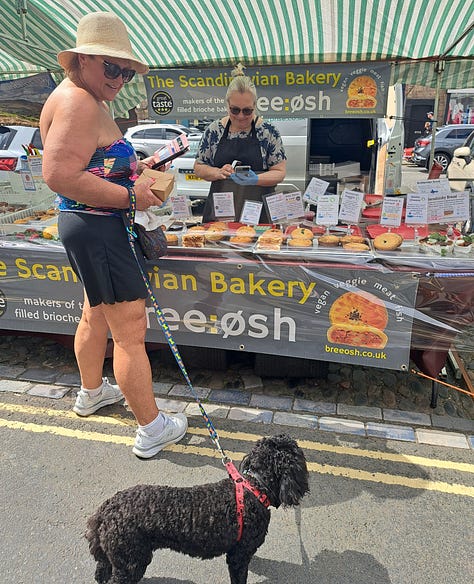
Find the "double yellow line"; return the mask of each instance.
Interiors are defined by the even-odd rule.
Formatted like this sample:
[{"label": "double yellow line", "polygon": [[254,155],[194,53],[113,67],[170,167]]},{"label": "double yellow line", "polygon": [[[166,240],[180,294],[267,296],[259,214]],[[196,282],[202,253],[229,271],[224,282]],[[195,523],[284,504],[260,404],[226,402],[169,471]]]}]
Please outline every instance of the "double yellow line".
[{"label": "double yellow line", "polygon": [[[307,461],[309,472],[332,475],[362,481],[373,482],[393,486],[400,486],[420,490],[433,491],[462,496],[474,497],[474,487],[456,483],[450,483],[422,478],[415,478],[394,474],[369,471],[347,467],[330,465]],[[427,468],[474,474],[474,464],[448,461],[405,454],[389,453],[303,440],[299,440],[299,445],[308,452],[327,452],[336,455],[354,457]],[[104,434],[100,432],[79,430],[60,426],[32,423],[0,418],[0,427],[35,433],[46,433],[81,440],[94,441],[132,446],[135,439],[131,436]],[[0,403],[0,412],[21,415],[42,415],[48,418],[77,421],[77,417],[73,412],[32,406]],[[167,447],[168,450],[182,454],[189,454],[214,458],[221,458],[216,449],[200,446],[178,444]],[[90,420],[95,423],[119,426],[135,426],[135,421],[119,416],[95,416]],[[261,435],[238,432],[232,432],[219,430],[220,439],[234,440],[253,443],[259,439]],[[206,428],[189,427],[188,434],[208,436]],[[227,451],[228,456],[235,460],[241,460],[246,453]]]}]

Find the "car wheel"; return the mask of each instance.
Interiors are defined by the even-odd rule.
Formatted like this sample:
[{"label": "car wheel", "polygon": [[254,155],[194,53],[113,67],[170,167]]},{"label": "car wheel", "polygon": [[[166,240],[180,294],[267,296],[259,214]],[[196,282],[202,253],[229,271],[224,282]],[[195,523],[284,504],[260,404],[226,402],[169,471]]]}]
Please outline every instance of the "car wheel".
[{"label": "car wheel", "polygon": [[136,151],[136,153],[138,160],[142,160],[148,157],[147,156],[145,153],[144,153],[140,151]]},{"label": "car wheel", "polygon": [[434,159],[437,163],[441,165],[443,169],[442,172],[446,172],[448,166],[451,160],[451,158],[448,154],[439,152],[440,153],[435,152]]}]

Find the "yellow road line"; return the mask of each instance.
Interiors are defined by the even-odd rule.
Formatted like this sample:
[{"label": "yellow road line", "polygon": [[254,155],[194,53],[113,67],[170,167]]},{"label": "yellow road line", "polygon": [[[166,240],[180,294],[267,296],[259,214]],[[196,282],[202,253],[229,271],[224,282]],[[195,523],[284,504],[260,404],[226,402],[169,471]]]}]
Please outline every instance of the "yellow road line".
[{"label": "yellow road line", "polygon": [[[474,473],[474,464],[462,463],[438,459],[434,459],[406,454],[388,453],[380,451],[374,451],[357,448],[335,445],[298,439],[298,443],[303,449],[311,451],[324,451],[336,454],[353,456],[400,463],[417,465],[432,468],[436,468],[454,470],[462,472]],[[258,440],[261,436],[236,432],[231,432],[219,430],[219,437],[244,441],[253,441]],[[193,428],[191,433],[204,435],[208,434],[207,429]]]},{"label": "yellow road line", "polygon": [[[304,440],[298,440],[299,445],[303,448],[310,451],[317,451],[330,452],[334,454],[381,460],[398,463],[416,465],[431,468],[453,470],[461,472],[474,473],[474,464],[422,457],[408,454],[388,453],[380,451],[376,451]],[[45,415],[51,417],[67,419],[76,421],[80,419],[74,412],[41,407],[12,404],[0,403],[0,411],[8,411],[12,413],[26,414],[30,415],[35,414]],[[135,419],[125,418],[117,414],[109,416],[94,415],[90,420],[97,423],[121,426],[136,426]],[[219,438],[249,442],[254,442],[261,438],[261,435],[247,433],[219,430]],[[190,434],[209,436],[208,429],[195,427],[187,429]]]},{"label": "yellow road line", "polygon": [[[325,465],[313,462],[307,462],[309,472],[333,475],[361,481],[375,482],[393,486],[399,486],[422,490],[434,491],[456,495],[474,497],[474,487],[460,484],[452,484],[439,481],[434,481],[427,479],[413,478],[385,473],[373,472],[337,466]],[[36,433],[45,433],[82,440],[95,441],[132,446],[134,441],[133,437],[112,435],[107,435],[97,432],[93,432],[70,429],[57,426],[48,426],[0,419],[0,427],[26,431]],[[190,454],[215,458],[220,458],[220,454],[213,448],[177,444],[169,446],[167,450],[182,454]],[[241,460],[246,454],[238,452],[228,452],[227,455],[234,460]]]}]

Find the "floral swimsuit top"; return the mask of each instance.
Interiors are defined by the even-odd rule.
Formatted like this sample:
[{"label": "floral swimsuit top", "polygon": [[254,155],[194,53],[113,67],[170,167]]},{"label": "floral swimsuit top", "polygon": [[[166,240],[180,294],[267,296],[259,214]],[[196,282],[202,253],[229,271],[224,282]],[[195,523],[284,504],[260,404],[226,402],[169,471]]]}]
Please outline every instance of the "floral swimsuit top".
[{"label": "floral swimsuit top", "polygon": [[[134,148],[126,139],[122,138],[115,141],[110,146],[97,148],[86,168],[87,171],[99,177],[119,185],[127,187],[132,186],[137,173],[138,162]],[[56,201],[59,210],[64,211],[86,212],[95,214],[108,215],[120,215],[123,210],[110,208],[92,207],[69,198],[63,195],[58,194]]]}]

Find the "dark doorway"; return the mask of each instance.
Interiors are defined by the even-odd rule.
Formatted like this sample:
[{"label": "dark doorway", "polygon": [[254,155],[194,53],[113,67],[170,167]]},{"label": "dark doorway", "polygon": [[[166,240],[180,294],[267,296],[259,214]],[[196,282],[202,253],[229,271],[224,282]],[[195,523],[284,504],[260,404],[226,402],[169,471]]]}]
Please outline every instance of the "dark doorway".
[{"label": "dark doorway", "polygon": [[424,130],[424,125],[428,120],[426,113],[433,110],[434,104],[434,100],[414,100],[406,99],[404,122],[405,140],[404,147],[409,148],[413,147],[415,140],[421,136]]}]

